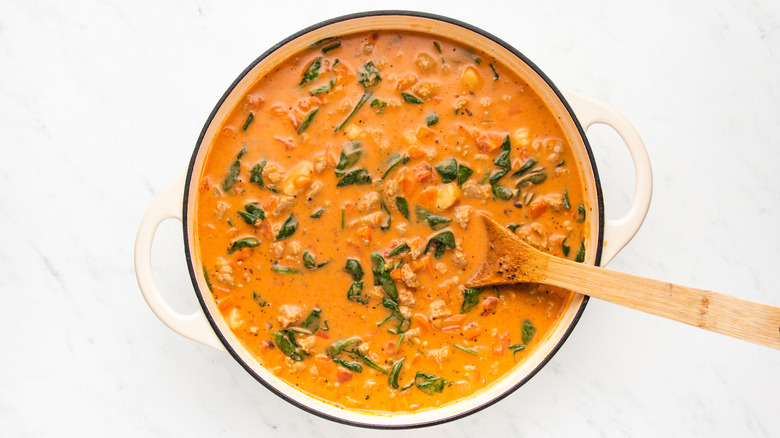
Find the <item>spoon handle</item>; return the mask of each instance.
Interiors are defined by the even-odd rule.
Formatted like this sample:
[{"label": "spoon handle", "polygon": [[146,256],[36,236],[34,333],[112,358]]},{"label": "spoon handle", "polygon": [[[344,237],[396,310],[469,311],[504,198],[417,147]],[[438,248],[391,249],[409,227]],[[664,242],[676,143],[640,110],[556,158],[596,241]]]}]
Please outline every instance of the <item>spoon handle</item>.
[{"label": "spoon handle", "polygon": [[673,320],[711,331],[780,350],[780,307],[762,304],[718,293],[670,283],[551,257],[544,276],[548,279],[544,283],[558,286],[627,307]]}]

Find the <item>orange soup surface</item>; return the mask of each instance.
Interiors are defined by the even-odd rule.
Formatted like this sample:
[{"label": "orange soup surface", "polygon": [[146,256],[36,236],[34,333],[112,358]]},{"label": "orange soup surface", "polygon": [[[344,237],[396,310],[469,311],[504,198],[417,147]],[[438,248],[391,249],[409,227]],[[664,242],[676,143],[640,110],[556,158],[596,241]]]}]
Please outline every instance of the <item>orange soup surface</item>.
[{"label": "orange soup surface", "polygon": [[232,110],[209,148],[196,196],[196,246],[210,290],[225,321],[241,342],[267,369],[300,391],[345,408],[368,412],[413,412],[446,404],[483,390],[518,366],[546,335],[570,298],[569,292],[535,284],[470,289],[463,287],[483,262],[487,244],[479,215],[486,212],[535,247],[561,257],[584,261],[588,216],[578,167],[558,122],[529,85],[502,64],[472,48],[417,33],[384,31],[329,38],[293,56],[256,83]]}]

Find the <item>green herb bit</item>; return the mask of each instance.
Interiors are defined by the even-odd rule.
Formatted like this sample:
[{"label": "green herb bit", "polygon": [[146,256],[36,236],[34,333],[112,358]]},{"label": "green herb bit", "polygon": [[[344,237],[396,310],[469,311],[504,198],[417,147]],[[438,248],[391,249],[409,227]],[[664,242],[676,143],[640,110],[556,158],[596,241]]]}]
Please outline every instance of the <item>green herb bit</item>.
[{"label": "green herb bit", "polygon": [[523,202],[526,206],[530,204],[534,199],[536,195],[537,194],[533,193],[527,192],[524,197],[523,200]]},{"label": "green herb bit", "polygon": [[317,264],[314,256],[307,250],[305,250],[302,256],[302,258],[304,265],[307,269],[313,270],[321,268],[326,265],[330,263],[330,261],[325,262]]},{"label": "green herb bit", "polygon": [[458,186],[462,186],[468,179],[473,173],[472,169],[462,164],[458,165],[457,178],[457,182]]},{"label": "green herb bit", "polygon": [[262,190],[264,187],[264,183],[262,177],[263,170],[266,164],[266,160],[261,161],[263,162],[257,164],[251,169],[250,174],[250,180],[249,178],[250,183],[257,183]]},{"label": "green herb bit", "polygon": [[416,206],[415,210],[418,221],[423,221],[427,222],[430,228],[434,230],[439,230],[445,228],[450,221],[451,223],[451,219],[443,216],[437,215],[427,210],[420,206]]},{"label": "green herb bit", "polygon": [[272,268],[273,271],[277,273],[284,274],[299,274],[302,272],[298,270],[293,268],[275,265]]},{"label": "green herb bit", "polygon": [[322,207],[320,208],[310,215],[310,218],[317,219],[319,219],[322,215],[326,208]]},{"label": "green herb bit", "polygon": [[433,44],[436,49],[439,53],[442,53],[442,50],[440,45],[439,42],[435,41],[433,41]]},{"label": "green herb bit", "polygon": [[406,199],[402,197],[396,197],[396,205],[400,213],[401,213],[408,221],[410,216],[409,211],[408,203]]},{"label": "green herb bit", "polygon": [[563,198],[563,205],[566,210],[569,210],[571,206],[568,194],[568,189],[566,188],[564,189]]},{"label": "green herb bit", "polygon": [[454,158],[451,158],[443,160],[434,166],[440,175],[443,183],[448,183],[456,179],[458,174],[458,164]]},{"label": "green herb bit", "polygon": [[228,192],[235,184],[238,180],[241,166],[240,165],[240,160],[237,159],[232,163],[224,180],[223,179],[222,188],[224,192]]},{"label": "green herb bit", "polygon": [[377,252],[373,252],[371,255],[372,265],[372,270],[374,277],[374,286],[381,286],[386,295],[396,302],[398,298],[398,292],[395,283],[386,267],[385,261],[381,254]]},{"label": "green herb bit", "polygon": [[405,252],[409,252],[411,249],[407,243],[402,243],[404,244],[399,245],[388,253],[386,257],[394,257],[400,254]]},{"label": "green herb bit", "polygon": [[384,112],[384,108],[386,107],[387,103],[388,102],[382,101],[381,101],[375,98],[371,101],[370,106],[372,108],[377,108],[376,111],[377,114],[383,114]]},{"label": "green herb bit", "polygon": [[523,179],[519,180],[516,186],[518,188],[525,183],[529,183],[535,185],[542,184],[547,178],[547,174],[540,170],[535,172],[531,173]]},{"label": "green herb bit", "polygon": [[537,160],[533,158],[529,158],[519,169],[512,174],[512,177],[519,177],[523,175],[532,168],[538,163]]},{"label": "green herb bit", "polygon": [[234,225],[232,221],[233,220],[229,218],[228,220],[227,218],[227,222],[230,227],[234,227]]},{"label": "green herb bit", "polygon": [[578,250],[578,252],[575,258],[575,262],[581,263],[584,262],[585,258],[586,251],[585,249],[584,240],[583,240]]},{"label": "green herb bit", "polygon": [[461,313],[466,313],[476,307],[479,302],[479,297],[483,289],[477,288],[468,288],[463,290],[463,305],[462,303]]},{"label": "green herb bit", "polygon": [[329,84],[321,86],[311,91],[310,90],[310,95],[315,95],[324,94],[330,91],[334,87],[335,83],[332,79],[331,81],[330,79]]},{"label": "green herb bit", "polygon": [[341,187],[353,185],[365,185],[371,183],[371,178],[367,169],[359,169],[348,172],[336,185],[336,187]]},{"label": "green herb bit", "polygon": [[429,395],[442,392],[446,381],[440,377],[430,374],[422,372],[416,372],[414,383],[419,390]]},{"label": "green herb bit", "polygon": [[304,84],[313,80],[317,78],[319,74],[319,70],[321,66],[321,61],[322,57],[319,57],[310,63],[304,71],[302,79],[298,86],[303,86]]},{"label": "green herb bit", "polygon": [[408,159],[408,156],[400,154],[401,153],[396,152],[381,164],[382,167],[387,166],[387,168],[380,179],[384,180],[391,171],[397,166]]},{"label": "green herb bit", "polygon": [[363,65],[364,71],[358,72],[358,81],[364,88],[368,88],[372,87],[376,85],[381,81],[380,72],[374,64],[373,62],[369,62]]},{"label": "green herb bit", "polygon": [[348,300],[362,304],[366,304],[370,301],[370,296],[362,294],[363,286],[363,281],[354,281],[350,287],[347,293]]},{"label": "green herb bit", "polygon": [[256,304],[261,307],[265,307],[267,303],[267,301],[261,298],[257,293],[253,291],[253,299]]},{"label": "green herb bit", "polygon": [[334,43],[326,46],[321,49],[322,53],[326,54],[339,48],[343,44],[339,41],[338,41]]},{"label": "green herb bit", "polygon": [[559,168],[562,167],[566,164],[565,160],[563,160],[555,166],[557,167],[555,168]]},{"label": "green herb bit", "polygon": [[426,120],[427,126],[432,126],[438,123],[439,119],[438,115],[436,113],[432,113],[426,117]]},{"label": "green herb bit", "polygon": [[254,116],[252,112],[250,112],[242,128],[242,131],[246,131],[251,123],[253,122],[254,118]]},{"label": "green herb bit", "polygon": [[247,153],[247,149],[246,145],[243,145],[242,148],[237,155],[236,159],[239,160]]},{"label": "green herb bit", "polygon": [[367,91],[365,91],[361,97],[358,102],[342,123],[335,128],[334,132],[341,130],[346,124],[357,112],[365,103],[371,97],[372,93]]},{"label": "green herb bit", "polygon": [[253,237],[248,237],[246,238],[239,239],[233,242],[228,250],[228,254],[231,254],[238,250],[245,248],[253,248],[259,246],[261,242],[257,238]]},{"label": "green herb bit", "polygon": [[507,201],[511,199],[514,195],[511,189],[504,186],[498,185],[492,186],[492,192],[494,196],[498,199],[503,201]]},{"label": "green herb bit", "polygon": [[333,357],[332,360],[336,363],[342,366],[350,371],[357,373],[362,373],[363,368],[361,364],[357,362],[348,362],[344,359],[337,357]]},{"label": "green herb bit", "polygon": [[344,230],[345,228],[345,210],[346,209],[342,208],[341,213],[341,229]]},{"label": "green herb bit", "polygon": [[384,225],[380,225],[380,229],[383,231],[387,231],[391,226],[392,221],[392,217],[383,200],[380,204],[381,210],[383,210],[387,215],[387,221]]},{"label": "green herb bit", "polygon": [[561,244],[562,248],[562,251],[565,257],[568,257],[570,252],[570,246],[566,245],[568,238],[569,237],[565,237]]},{"label": "green herb bit", "polygon": [[417,97],[413,94],[408,93],[404,92],[401,92],[401,95],[405,102],[411,104],[423,104],[423,101]]},{"label": "green herb bit", "polygon": [[513,233],[515,233],[517,228],[521,227],[523,225],[521,224],[510,224],[506,227]]},{"label": "green herb bit", "polygon": [[405,357],[394,363],[388,375],[388,385],[394,389],[398,389],[399,387],[398,380],[401,369],[405,360]]},{"label": "green herb bit", "polygon": [[350,274],[355,282],[359,281],[363,278],[364,272],[362,268],[361,264],[359,260],[353,258],[349,258],[346,262],[346,266],[345,266],[344,270]]},{"label": "green herb bit", "polygon": [[517,359],[516,358],[516,356],[517,352],[522,351],[525,349],[525,345],[519,344],[513,344],[515,345],[510,345],[508,348],[513,351],[513,358]]},{"label": "green herb bit", "polygon": [[434,257],[438,259],[443,255],[445,248],[456,249],[454,234],[450,231],[445,231],[432,237],[428,242],[423,253],[426,254],[432,248],[434,248]]},{"label": "green herb bit", "polygon": [[358,356],[366,366],[382,373],[383,374],[387,375],[389,372],[374,362],[371,358],[361,351],[356,349],[353,353]]},{"label": "green herb bit", "polygon": [[585,222],[586,216],[586,210],[583,204],[579,204],[578,209],[579,216],[576,220],[576,222],[581,223]]},{"label": "green herb bit", "polygon": [[523,344],[528,345],[531,341],[536,333],[537,329],[529,319],[525,319],[522,324],[521,337]]},{"label": "green herb bit", "polygon": [[297,229],[298,225],[299,225],[297,220],[292,212],[285,221],[282,226],[276,237],[276,240],[281,240],[289,237],[294,234]]},{"label": "green herb bit", "polygon": [[499,79],[499,75],[497,71],[493,65],[494,64],[490,63],[489,66],[493,73],[494,77],[494,81],[496,81]]},{"label": "green herb bit", "polygon": [[244,220],[248,224],[253,225],[259,220],[265,220],[265,215],[264,210],[260,207],[259,207],[257,202],[253,202],[245,205],[245,211],[238,211],[238,213]]},{"label": "green herb bit", "polygon": [[453,347],[459,350],[472,355],[478,355],[478,353],[476,350],[468,348],[455,344],[451,344]]}]

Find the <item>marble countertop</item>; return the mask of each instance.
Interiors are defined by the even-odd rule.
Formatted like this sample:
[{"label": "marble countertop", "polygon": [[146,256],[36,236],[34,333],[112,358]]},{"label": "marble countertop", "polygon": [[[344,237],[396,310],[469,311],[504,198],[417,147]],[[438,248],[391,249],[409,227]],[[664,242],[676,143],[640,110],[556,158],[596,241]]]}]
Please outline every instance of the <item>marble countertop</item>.
[{"label": "marble countertop", "polygon": [[[655,177],[653,202],[642,229],[608,267],[780,306],[780,6],[775,0],[731,1],[590,2],[442,1],[313,2],[107,1],[54,2],[7,0],[0,3],[0,283],[4,300],[0,310],[0,436],[384,436],[399,433],[357,429],[318,418],[280,400],[255,381],[228,355],[182,338],[158,321],[141,297],[133,270],[133,244],[142,216],[157,195],[185,168],[203,123],[224,90],[254,58],[287,35],[330,17],[372,9],[411,9],[445,15],[476,25],[511,43],[542,68],[557,85],[603,100],[631,119],[647,146]],[[524,387],[485,411],[444,425],[402,432],[407,436],[633,436],[780,437],[780,352],[592,299],[572,336],[548,365]],[[629,155],[613,131],[600,127],[589,130],[602,180],[608,217],[618,218],[627,210],[635,186]],[[153,249],[154,273],[169,302],[183,313],[198,308],[185,266],[180,223],[170,220],[161,225]]]}]

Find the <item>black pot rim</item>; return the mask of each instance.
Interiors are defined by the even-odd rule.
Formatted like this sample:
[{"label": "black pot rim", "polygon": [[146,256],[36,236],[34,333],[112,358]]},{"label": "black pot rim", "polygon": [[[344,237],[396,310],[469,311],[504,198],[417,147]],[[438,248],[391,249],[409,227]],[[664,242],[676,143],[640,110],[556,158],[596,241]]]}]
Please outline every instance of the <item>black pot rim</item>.
[{"label": "black pot rim", "polygon": [[374,16],[407,16],[424,18],[452,24],[474,32],[493,41],[520,59],[539,75],[560,100],[577,128],[585,146],[593,173],[598,206],[597,207],[599,220],[595,263],[600,266],[602,250],[604,227],[604,215],[603,194],[594,156],[584,131],[572,109],[560,91],[542,70],[515,48],[501,39],[477,27],[455,19],[435,14],[405,10],[376,10],[338,16],[312,25],[293,34],[282,40],[263,53],[245,68],[223,94],[208,117],[199,136],[188,167],[184,189],[182,223],[186,260],[191,280],[201,307],[215,333],[230,354],[246,371],[271,392],[295,406],[309,413],[328,420],[347,425],[375,429],[408,429],[426,427],[450,422],[473,414],[493,405],[513,393],[539,372],[552,358],[566,341],[580,319],[588,301],[589,297],[585,296],[571,323],[557,343],[535,368],[514,385],[490,400],[463,412],[430,421],[411,424],[389,425],[358,422],[325,413],[297,401],[288,396],[257,374],[238,354],[222,333],[208,309],[202,292],[198,284],[194,261],[191,256],[190,237],[188,233],[188,199],[195,163],[206,133],[220,107],[242,79],[259,63],[282,46],[299,37],[320,28],[343,21]]}]

